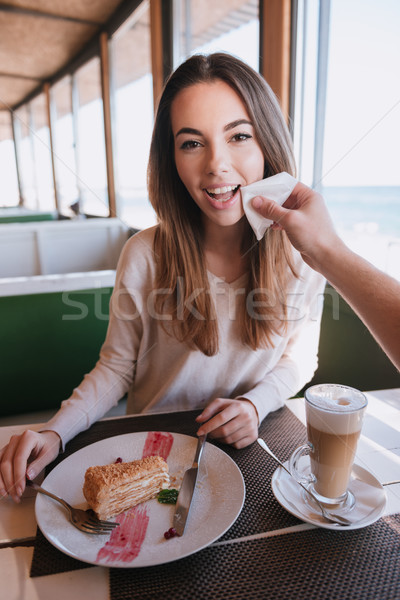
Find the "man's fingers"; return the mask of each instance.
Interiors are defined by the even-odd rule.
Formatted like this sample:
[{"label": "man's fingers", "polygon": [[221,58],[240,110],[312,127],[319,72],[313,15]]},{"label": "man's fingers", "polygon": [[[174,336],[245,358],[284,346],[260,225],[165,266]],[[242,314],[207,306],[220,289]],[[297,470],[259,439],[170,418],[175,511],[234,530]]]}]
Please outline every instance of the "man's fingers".
[{"label": "man's fingers", "polygon": [[274,201],[260,196],[258,196],[252,199],[252,205],[255,210],[264,217],[274,221],[278,222],[286,216],[287,210],[283,208],[278,204]]}]

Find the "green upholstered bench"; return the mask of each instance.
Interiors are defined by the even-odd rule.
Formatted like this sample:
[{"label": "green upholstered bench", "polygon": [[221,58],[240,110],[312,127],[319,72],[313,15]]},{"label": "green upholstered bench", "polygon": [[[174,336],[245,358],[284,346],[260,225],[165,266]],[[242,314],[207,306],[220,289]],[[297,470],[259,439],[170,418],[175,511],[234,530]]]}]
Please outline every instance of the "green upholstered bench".
[{"label": "green upholstered bench", "polygon": [[[104,340],[108,323],[108,306],[114,283],[115,271],[96,272],[55,276],[10,279],[9,294],[0,284],[0,346],[1,384],[0,417],[5,416],[57,408],[62,400],[66,399],[96,363],[100,348]],[[335,291],[328,286],[324,304],[319,351],[319,365],[312,381],[306,387],[315,383],[338,382],[364,390],[400,387],[400,375],[369,333],[367,329],[351,309]],[[24,284],[24,279],[30,279],[30,294]],[[19,294],[19,285],[24,291]]]},{"label": "green upholstered bench", "polygon": [[15,223],[37,222],[42,221],[53,221],[58,219],[58,213],[55,211],[39,211],[31,210],[21,207],[0,207],[0,224]]},{"label": "green upholstered bench", "polygon": [[66,399],[96,363],[107,330],[109,301],[115,281],[115,270],[122,247],[133,231],[118,219],[92,219],[84,221],[55,221],[51,223],[13,223],[0,225],[0,417],[57,408],[62,400]]},{"label": "green upholstered bench", "polygon": [[[101,271],[83,274],[10,279],[7,293],[6,282],[0,282],[0,353],[1,377],[0,417],[57,408],[63,400],[69,397],[73,389],[93,367],[98,359],[99,351],[104,340],[108,323],[109,303],[115,279],[115,271]],[[19,288],[24,291],[18,294]]]}]

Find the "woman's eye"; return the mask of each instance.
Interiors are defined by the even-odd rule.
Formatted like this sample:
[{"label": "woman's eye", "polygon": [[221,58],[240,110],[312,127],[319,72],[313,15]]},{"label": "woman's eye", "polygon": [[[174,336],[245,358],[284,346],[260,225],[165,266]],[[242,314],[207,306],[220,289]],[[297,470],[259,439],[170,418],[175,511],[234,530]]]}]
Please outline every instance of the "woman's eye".
[{"label": "woman's eye", "polygon": [[245,141],[253,136],[249,135],[251,134],[243,133],[237,133],[239,134],[235,134],[232,139],[234,141],[240,141],[238,142]]},{"label": "woman's eye", "polygon": [[181,144],[180,148],[184,150],[188,150],[196,148],[200,146],[200,143],[194,140],[187,140]]}]

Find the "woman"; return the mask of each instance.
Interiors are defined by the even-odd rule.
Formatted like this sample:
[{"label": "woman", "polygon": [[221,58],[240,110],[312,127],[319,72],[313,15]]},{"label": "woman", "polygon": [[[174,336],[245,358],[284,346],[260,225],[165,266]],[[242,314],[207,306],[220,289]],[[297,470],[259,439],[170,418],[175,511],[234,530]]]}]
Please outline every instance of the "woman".
[{"label": "woman", "polygon": [[168,81],[158,107],[150,153],[148,177],[150,199],[158,217],[160,225],[137,234],[127,242],[120,258],[111,306],[108,333],[97,364],[41,433],[27,432],[11,439],[9,445],[1,451],[1,494],[10,493],[17,502],[25,486],[25,471],[31,479],[58,454],[59,447],[99,418],[127,392],[129,413],[201,408],[199,434],[208,433],[210,437],[241,449],[256,440],[259,422],[305,385],[315,371],[320,312],[312,301],[323,291],[324,281],[294,254],[284,232],[270,230],[259,243],[244,216],[239,188],[282,171],[295,172],[289,133],[274,95],[263,79],[247,65],[227,54],[194,56],[181,65]]}]

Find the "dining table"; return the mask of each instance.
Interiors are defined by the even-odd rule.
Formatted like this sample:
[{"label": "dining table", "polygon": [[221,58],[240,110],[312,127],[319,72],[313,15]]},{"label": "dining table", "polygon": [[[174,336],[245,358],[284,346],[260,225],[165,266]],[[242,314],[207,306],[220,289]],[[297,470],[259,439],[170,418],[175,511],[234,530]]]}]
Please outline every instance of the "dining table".
[{"label": "dining table", "polygon": [[[178,558],[169,552],[173,543],[177,548],[192,531],[191,526],[207,529],[211,524],[197,522],[203,513],[195,498],[185,532],[179,540],[162,540],[165,559],[136,566],[137,557],[123,567],[80,560],[50,542],[48,534],[38,527],[38,499],[32,489],[27,490],[20,503],[15,503],[8,497],[0,500],[0,554],[1,598],[9,600],[152,600],[156,599],[191,600],[331,599],[340,600],[400,600],[400,388],[365,392],[368,404],[354,464],[379,487],[381,508],[372,507],[376,516],[362,526],[349,527],[333,526],[298,517],[296,503],[285,505],[277,490],[277,465],[256,442],[243,449],[237,449],[208,438],[202,461],[206,467],[213,456],[222,457],[222,465],[232,466],[243,481],[243,503],[236,484],[230,485],[228,472],[220,472],[225,492],[210,499],[211,510],[230,496],[239,508],[230,520],[223,510],[217,513],[228,518],[229,526],[220,531],[218,521],[210,526],[216,530],[209,543]],[[108,440],[110,446],[120,436],[167,432],[173,435],[195,438],[198,427],[195,418],[199,411],[186,411],[117,416],[100,420],[74,438],[41,477],[49,478],[70,457],[89,450],[91,445]],[[268,415],[260,424],[259,435],[282,461],[287,461],[293,451],[306,440],[304,398],[293,398],[286,401],[283,407]],[[0,426],[0,447],[5,446],[12,434],[18,434],[27,428],[40,430],[42,423]]]}]

